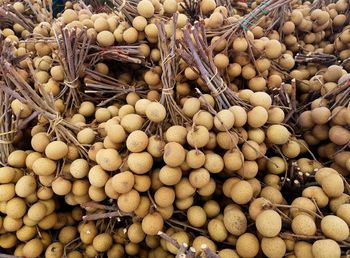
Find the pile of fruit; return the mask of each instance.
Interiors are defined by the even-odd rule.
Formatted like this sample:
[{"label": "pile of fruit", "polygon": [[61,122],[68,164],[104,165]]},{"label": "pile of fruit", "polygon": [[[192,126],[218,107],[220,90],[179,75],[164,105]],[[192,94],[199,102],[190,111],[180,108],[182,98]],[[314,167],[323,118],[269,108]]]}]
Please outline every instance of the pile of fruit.
[{"label": "pile of fruit", "polygon": [[350,247],[350,4],[347,0],[258,0],[243,2],[216,0],[111,0],[103,4],[97,1],[66,2],[64,11],[55,18],[52,13],[52,1],[42,0],[0,1],[0,253],[0,257],[90,258],[94,257],[187,258],[247,258],[258,257],[281,258],[348,258]]}]

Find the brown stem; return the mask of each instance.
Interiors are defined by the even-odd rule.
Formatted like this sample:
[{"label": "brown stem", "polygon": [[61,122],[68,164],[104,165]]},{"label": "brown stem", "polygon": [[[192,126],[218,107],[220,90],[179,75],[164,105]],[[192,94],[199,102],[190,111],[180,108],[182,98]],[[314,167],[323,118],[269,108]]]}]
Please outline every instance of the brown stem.
[{"label": "brown stem", "polygon": [[90,221],[102,219],[108,218],[110,219],[114,217],[128,217],[126,216],[132,217],[133,215],[132,213],[128,213],[120,211],[116,211],[112,212],[109,212],[105,213],[95,214],[87,215],[83,216],[83,220],[86,221]]},{"label": "brown stem", "polygon": [[203,245],[201,247],[206,256],[206,258],[218,258],[220,257],[205,244],[201,244]]},{"label": "brown stem", "polygon": [[180,244],[174,239],[167,234],[161,231],[159,231],[158,234],[158,236],[172,244],[172,245],[178,249],[180,249]]}]

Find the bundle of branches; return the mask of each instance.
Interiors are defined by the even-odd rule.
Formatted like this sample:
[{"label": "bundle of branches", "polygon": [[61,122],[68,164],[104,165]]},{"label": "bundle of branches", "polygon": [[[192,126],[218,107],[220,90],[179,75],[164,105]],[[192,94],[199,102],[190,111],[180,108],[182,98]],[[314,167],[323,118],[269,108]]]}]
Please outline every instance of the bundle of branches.
[{"label": "bundle of branches", "polygon": [[135,82],[133,85],[129,85],[124,82],[109,76],[87,68],[85,70],[85,79],[84,77],[85,88],[84,92],[87,96],[86,97],[96,102],[96,97],[100,102],[97,106],[103,106],[110,102],[126,96],[129,92],[135,92],[141,96],[146,96],[148,89],[147,85],[143,82],[139,81]]},{"label": "bundle of branches", "polygon": [[[1,64],[4,74],[6,74],[6,85],[4,85],[4,91],[30,107],[35,112],[28,118],[32,119],[37,116],[42,116],[50,122],[51,133],[55,134],[57,139],[61,139],[78,147],[81,154],[85,156],[87,155],[87,151],[84,146],[80,144],[76,138],[76,135],[80,128],[70,123],[61,116],[55,109],[54,98],[45,91],[42,84],[35,79],[33,65],[28,61],[27,63],[34,80],[34,82],[38,87],[41,97],[39,94],[26,80],[24,80],[17,70],[15,64],[10,62],[14,59],[6,59],[4,54],[2,55]],[[7,46],[8,47],[2,51],[8,53],[12,50]],[[10,57],[10,54],[6,55]]]},{"label": "bundle of branches", "polygon": [[6,87],[4,83],[0,82],[0,103],[2,104],[0,107],[0,165],[5,166],[8,157],[10,153],[14,150],[12,144],[16,134],[17,122],[10,109],[10,104],[12,100],[11,96],[7,94],[3,89]]},{"label": "bundle of branches", "polygon": [[[213,54],[211,48],[208,47],[203,25],[198,22],[192,27],[188,27],[184,31],[184,36],[182,40],[180,40],[177,51],[180,55],[189,65],[192,69],[196,70],[209,89],[216,100],[219,110],[228,108],[233,105],[240,105],[245,108],[249,108],[249,105],[240,99],[235,92],[230,89],[220,75],[220,73],[213,62]],[[192,33],[194,42],[192,40],[190,32]]]},{"label": "bundle of branches", "polygon": [[39,6],[34,5],[31,0],[24,0],[24,1],[28,6],[38,22],[52,22],[53,18],[52,0],[42,0],[40,8],[37,7]]},{"label": "bundle of branches", "polygon": [[189,20],[192,24],[196,21],[199,21],[200,17],[200,10],[199,1],[197,0],[185,0],[179,5],[183,8],[184,12],[189,19]]},{"label": "bundle of branches", "polygon": [[288,15],[292,12],[292,7],[290,3],[290,1],[286,1],[285,3],[281,5],[277,5],[277,7],[271,10],[268,16],[270,18],[271,22],[270,26],[269,27],[265,29],[265,35],[269,32],[274,29],[278,31],[280,36],[280,40],[282,40],[283,36],[283,32],[282,30],[283,26],[287,20]]},{"label": "bundle of branches", "polygon": [[126,19],[129,23],[130,24],[132,24],[133,19],[137,16],[139,15],[137,9],[137,4],[138,4],[140,0],[128,0],[130,1],[122,0],[111,0],[111,2],[114,7],[116,13],[121,13]]},{"label": "bundle of branches", "polygon": [[35,25],[28,15],[25,15],[16,10],[11,4],[9,4],[0,7],[0,28],[5,27],[6,29],[10,23],[12,25],[17,23],[27,30],[27,31],[32,32],[35,26]]},{"label": "bundle of branches", "polygon": [[148,64],[145,59],[145,58],[141,53],[138,45],[114,46],[107,48],[95,45],[91,45],[90,49],[93,50],[93,53],[88,55],[88,59],[90,60],[90,65],[93,65],[97,63],[102,60],[113,60],[125,63],[141,64],[142,65],[148,66]]},{"label": "bundle of branches", "polygon": [[164,23],[158,24],[158,32],[159,30],[158,39],[158,47],[160,51],[162,63],[161,62],[162,72],[161,80],[162,82],[162,93],[160,103],[165,107],[167,111],[167,115],[173,125],[182,125],[191,121],[183,112],[176,102],[174,98],[174,89],[176,82],[175,78],[178,73],[178,67],[179,59],[176,53],[176,28],[177,16],[174,15],[173,20],[173,36],[168,40],[163,40],[167,38],[165,30]]},{"label": "bundle of branches", "polygon": [[64,83],[65,86],[61,93],[65,95],[65,102],[70,104],[66,106],[66,109],[70,109],[79,106],[81,99],[79,95],[80,93],[79,89],[81,85],[79,77],[84,67],[84,63],[86,59],[89,49],[91,40],[88,37],[85,29],[72,28],[62,27],[58,24],[58,31],[54,30],[55,36],[56,41],[58,46],[57,53],[58,60],[64,71],[65,78]]},{"label": "bundle of branches", "polygon": [[309,52],[305,53],[297,53],[295,57],[295,62],[300,63],[309,63],[320,64],[331,65],[336,63],[337,61],[337,57],[333,55],[329,54],[314,52]]},{"label": "bundle of branches", "polygon": [[[242,31],[247,31],[255,26],[259,25],[264,17],[275,17],[276,21],[279,24],[284,22],[278,18],[282,16],[281,15],[280,11],[285,10],[282,8],[292,0],[265,0],[250,12],[242,17],[238,20],[232,23],[223,26],[219,28],[215,29],[208,30],[207,35],[210,37],[219,36],[222,38],[227,39],[228,43],[232,43],[232,41],[237,35],[242,34]],[[265,35],[269,29],[270,31],[275,24],[274,22],[269,28],[265,28]]]},{"label": "bundle of branches", "polygon": [[284,120],[284,124],[288,124],[293,130],[295,133],[297,130],[297,123],[298,115],[297,104],[296,81],[295,79],[292,79],[290,86],[291,86],[290,93],[287,85],[283,83],[280,88],[276,88],[272,93],[273,105],[277,106],[283,109],[286,115]]}]

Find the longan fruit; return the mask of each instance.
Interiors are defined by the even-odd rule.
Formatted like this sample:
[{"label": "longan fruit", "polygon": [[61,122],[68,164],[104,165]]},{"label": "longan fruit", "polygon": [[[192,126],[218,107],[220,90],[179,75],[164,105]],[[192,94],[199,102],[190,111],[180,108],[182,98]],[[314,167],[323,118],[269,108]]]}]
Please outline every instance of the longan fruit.
[{"label": "longan fruit", "polygon": [[67,144],[61,141],[53,141],[48,144],[45,149],[45,154],[49,159],[54,160],[58,160],[64,158],[68,153],[68,148]]},{"label": "longan fruit", "polygon": [[202,187],[198,189],[198,194],[203,197],[208,197],[215,193],[216,187],[216,183],[214,179],[212,178],[210,178],[209,182],[205,185]]},{"label": "longan fruit", "polygon": [[192,206],[194,201],[194,200],[193,196],[189,196],[189,197],[182,199],[176,199],[175,203],[176,207],[180,210],[186,210]]},{"label": "longan fruit", "polygon": [[89,166],[88,162],[84,159],[75,159],[70,165],[69,170],[71,175],[75,178],[81,179],[88,175],[89,171]]},{"label": "longan fruit", "polygon": [[264,237],[261,241],[261,248],[263,252],[267,257],[274,258],[283,258],[287,250],[285,241],[282,238],[278,237],[268,238]]},{"label": "longan fruit", "polygon": [[[63,244],[59,242],[55,242],[51,244],[50,244],[47,248],[45,252],[45,257],[48,258],[59,258],[63,256],[64,248]],[[72,256],[68,255],[71,253],[68,253],[67,258],[72,258]],[[78,253],[80,254],[79,251]]]},{"label": "longan fruit", "polygon": [[96,135],[96,133],[90,128],[85,128],[78,132],[77,136],[77,140],[82,144],[92,144],[94,142]]},{"label": "longan fruit", "polygon": [[85,101],[81,103],[78,111],[79,113],[80,114],[84,116],[84,117],[88,117],[92,116],[95,112],[95,106],[93,102],[89,101]]},{"label": "longan fruit", "polygon": [[52,213],[48,215],[39,222],[38,225],[41,229],[46,230],[52,229],[55,225],[57,222],[57,214],[53,212],[54,213]]},{"label": "longan fruit", "polygon": [[187,134],[187,141],[190,146],[196,148],[201,148],[205,146],[209,143],[209,132],[207,128],[203,126],[196,126],[190,130]]},{"label": "longan fruit", "polygon": [[40,158],[36,160],[35,161],[32,166],[33,166],[33,170],[36,175],[43,176],[47,176],[53,174],[56,170],[56,162],[50,159],[46,158]]},{"label": "longan fruit", "polygon": [[247,121],[250,126],[254,128],[258,128],[261,127],[267,122],[268,118],[268,114],[265,108],[264,108],[260,106],[257,106],[252,109],[252,110],[248,112],[247,117]]},{"label": "longan fruit", "polygon": [[201,227],[205,225],[207,218],[206,214],[203,208],[199,206],[191,206],[187,211],[187,218],[190,224],[195,227]]},{"label": "longan fruit", "polygon": [[156,191],[154,195],[154,199],[157,205],[164,208],[169,206],[172,205],[175,200],[175,192],[172,188],[168,187],[161,187]]},{"label": "longan fruit", "polygon": [[209,183],[210,177],[210,173],[204,168],[198,168],[200,169],[192,170],[189,176],[189,180],[192,186],[196,188],[200,188],[205,186],[205,185]]},{"label": "longan fruit", "polygon": [[315,235],[317,228],[315,223],[313,219],[308,215],[303,214],[299,214],[293,218],[291,226],[294,233],[300,235],[304,235],[311,236]]},{"label": "longan fruit", "polygon": [[272,186],[265,186],[261,191],[260,196],[268,200],[273,203],[277,204],[281,204],[283,201],[283,197],[280,191],[274,187]]},{"label": "longan fruit", "polygon": [[25,214],[27,210],[25,201],[23,199],[16,197],[7,202],[6,207],[6,214],[12,218],[17,219],[22,218]]},{"label": "longan fruit", "polygon": [[298,215],[304,214],[306,215],[313,216],[312,213],[315,212],[316,212],[316,207],[313,201],[307,198],[303,197],[298,197],[294,199],[291,204],[290,213],[293,218],[297,216]]},{"label": "longan fruit", "polygon": [[102,31],[97,34],[97,42],[98,42],[100,46],[105,47],[109,47],[113,45],[115,41],[115,38],[113,34],[109,31]]},{"label": "longan fruit", "polygon": [[127,137],[127,135],[124,129],[121,125],[117,124],[114,124],[107,127],[107,134],[110,140],[115,143],[121,143],[125,141]]},{"label": "longan fruit", "polygon": [[0,184],[7,184],[11,182],[15,177],[16,176],[16,172],[14,168],[6,166],[0,168]]},{"label": "longan fruit", "polygon": [[212,251],[216,252],[217,248],[215,243],[211,240],[208,238],[204,236],[197,236],[193,241],[192,245],[194,249],[198,252],[205,246],[212,250]]},{"label": "longan fruit", "polygon": [[124,116],[123,116],[120,123],[121,125],[124,129],[125,130],[130,133],[133,131],[141,129],[141,128],[143,124],[143,119],[140,115],[136,114],[128,114]]},{"label": "longan fruit", "polygon": [[134,189],[138,191],[139,192],[145,192],[149,190],[151,186],[151,178],[147,175],[134,175],[135,180]]},{"label": "longan fruit", "polygon": [[68,180],[63,178],[64,177],[57,177],[52,183],[52,189],[54,193],[58,195],[63,196],[67,194],[71,191],[72,187],[72,183]]},{"label": "longan fruit", "polygon": [[[124,257],[124,251],[125,253],[123,246],[119,244],[114,244],[107,252],[107,257],[120,258]],[[74,257],[75,258],[83,258],[83,256],[79,257]],[[69,257],[69,254],[67,258],[73,258],[73,257]],[[78,252],[80,254],[77,250],[76,252]]]},{"label": "longan fruit", "polygon": [[119,207],[121,211],[126,212],[131,212],[135,211],[138,206],[140,202],[140,197],[139,193],[135,190],[131,190],[128,192],[120,195],[117,201]]},{"label": "longan fruit", "polygon": [[105,192],[103,187],[98,187],[91,185],[88,190],[88,197],[92,200],[96,202],[101,202],[106,199],[107,196]]},{"label": "longan fruit", "polygon": [[27,214],[30,219],[34,221],[39,221],[45,217],[47,212],[47,210],[46,205],[40,202],[37,202],[28,209],[28,213]]},{"label": "longan fruit", "polygon": [[220,250],[218,254],[220,258],[237,258],[241,257],[237,254],[237,252],[231,249],[229,249],[225,248],[225,249]]},{"label": "longan fruit", "polygon": [[93,240],[97,234],[97,230],[96,225],[92,222],[88,222],[87,224],[83,224],[80,229],[80,238],[82,242],[82,243],[86,244],[90,244],[94,241]]},{"label": "longan fruit", "polygon": [[59,238],[60,243],[67,244],[71,241],[76,238],[78,231],[76,227],[72,226],[64,226],[60,231],[58,235],[58,240]]},{"label": "longan fruit", "polygon": [[281,217],[276,211],[272,210],[265,210],[258,215],[256,219],[256,227],[259,233],[265,237],[274,237],[278,235],[282,227],[282,221]]},{"label": "longan fruit", "polygon": [[186,153],[184,149],[179,143],[175,142],[169,142],[164,146],[164,150],[163,159],[166,164],[167,165],[171,167],[177,167],[181,165],[185,160],[186,156]]},{"label": "longan fruit", "polygon": [[322,189],[328,197],[333,198],[338,197],[342,195],[344,191],[344,186],[343,179],[337,174],[329,174],[322,179],[321,183]]},{"label": "longan fruit", "polygon": [[12,101],[10,106],[13,112],[17,117],[21,118],[25,118],[32,114],[32,108],[28,105],[24,103],[23,103],[17,99],[16,99]]},{"label": "longan fruit", "polygon": [[349,236],[349,228],[344,220],[334,215],[326,215],[321,221],[321,229],[324,235],[336,241],[342,241],[348,238]]},{"label": "longan fruit", "polygon": [[[181,245],[185,244],[189,245],[190,239],[188,233],[187,233],[183,231],[178,231],[180,232],[176,232],[172,234],[171,233],[171,237],[175,240]],[[171,253],[176,255],[178,252],[178,248],[175,247],[172,243],[168,242],[166,242],[166,249]]]},{"label": "longan fruit", "polygon": [[259,144],[254,141],[250,140],[247,140],[243,145],[241,149],[245,159],[250,161],[255,160],[260,157],[259,148]]},{"label": "longan fruit", "polygon": [[23,223],[22,219],[15,219],[9,216],[5,216],[3,220],[3,228],[5,231],[6,232],[13,232],[17,231],[22,227]]},{"label": "longan fruit", "polygon": [[275,124],[277,125],[271,125],[267,130],[266,134],[269,141],[270,142],[273,144],[283,145],[283,144],[287,143],[289,139],[291,134],[285,126],[279,125]]},{"label": "longan fruit", "polygon": [[142,152],[138,153],[133,153],[129,154],[127,161],[127,165],[130,169],[130,170],[136,174],[144,174],[151,170],[151,169],[153,165],[153,157],[147,152]]},{"label": "longan fruit", "polygon": [[39,257],[41,253],[42,253],[44,248],[43,244],[40,239],[36,238],[34,238],[26,243],[23,248],[23,255],[26,257],[30,258],[34,258]]},{"label": "longan fruit", "polygon": [[173,168],[166,165],[162,167],[159,172],[159,180],[165,185],[172,186],[170,185],[175,185],[180,181],[182,176],[182,172],[181,168],[177,167]]},{"label": "longan fruit", "polygon": [[255,199],[250,203],[249,208],[249,210],[248,210],[250,218],[255,221],[258,215],[263,211],[264,211],[264,205],[269,204],[269,201],[261,197]]},{"label": "longan fruit", "polygon": [[242,180],[233,185],[231,192],[231,197],[234,202],[241,205],[246,204],[252,199],[253,195],[253,190],[251,186],[247,181]]},{"label": "longan fruit", "polygon": [[216,173],[214,174],[221,172],[224,168],[224,164],[223,160],[220,155],[216,154],[217,153],[208,152],[205,156],[205,160],[204,167],[211,173]]},{"label": "longan fruit", "polygon": [[231,234],[235,236],[239,236],[246,232],[247,226],[247,219],[243,212],[241,210],[237,209],[231,209],[223,213],[225,214],[224,215],[223,220],[226,228]]},{"label": "longan fruit", "polygon": [[317,205],[319,208],[323,208],[327,206],[329,202],[329,199],[322,189],[321,187],[315,186],[311,186],[306,188],[305,188],[302,193],[302,196],[305,197],[312,199],[313,199],[316,201]]},{"label": "longan fruit", "polygon": [[312,245],[312,253],[313,257],[318,258],[337,258],[341,257],[341,250],[338,244],[338,243],[333,240],[329,239],[323,239],[315,241]]},{"label": "longan fruit", "polygon": [[[36,179],[32,176],[28,175],[25,175],[18,180],[13,190],[14,190],[16,194],[20,197],[25,198],[35,192],[37,185]],[[11,193],[12,192],[9,188],[7,191],[7,193]],[[8,186],[6,185],[0,185],[0,189],[2,187]],[[0,196],[3,196],[5,196],[5,194],[3,195],[2,194]],[[1,190],[0,190],[0,194],[1,192]],[[1,197],[0,198],[1,201]]]},{"label": "longan fruit", "polygon": [[187,178],[182,178],[179,183],[175,185],[175,189],[176,197],[180,199],[184,199],[194,194],[196,190],[196,188],[191,184],[189,179]]},{"label": "longan fruit", "polygon": [[137,217],[142,218],[146,216],[149,212],[150,206],[151,206],[151,202],[149,198],[145,196],[141,196],[140,198],[140,202],[138,206],[134,212]]},{"label": "longan fruit", "polygon": [[153,135],[148,139],[147,152],[148,152],[155,158],[160,158],[163,154],[163,150],[165,145],[165,141],[160,137],[157,135]]},{"label": "longan fruit", "polygon": [[286,170],[287,165],[283,158],[277,156],[273,156],[275,157],[272,157],[268,160],[266,166],[267,164],[267,171],[272,174],[278,175],[283,174]]},{"label": "longan fruit", "polygon": [[129,151],[134,152],[140,152],[144,150],[147,147],[148,143],[148,136],[143,131],[137,130],[135,131],[134,131],[128,136],[126,141],[126,145]]},{"label": "longan fruit", "polygon": [[93,240],[93,244],[92,242],[94,249],[98,252],[105,252],[112,246],[113,242],[113,240],[110,234],[108,233],[101,233],[103,234],[96,235]]},{"label": "longan fruit", "polygon": [[47,133],[46,133],[41,132],[34,135],[31,140],[31,145],[34,150],[38,152],[44,152],[45,150],[45,149],[50,142],[50,139]]},{"label": "longan fruit", "polygon": [[[238,169],[237,174],[241,176],[242,178],[247,179],[254,179],[258,172],[258,163],[255,161],[248,161],[248,160],[243,162],[243,166],[242,167]],[[243,158],[242,157],[239,164],[241,164],[241,160],[243,160]]]},{"label": "longan fruit", "polygon": [[208,218],[213,218],[217,216],[220,212],[220,207],[218,202],[213,200],[209,200],[204,203],[203,208],[204,209],[206,213]]},{"label": "longan fruit", "polygon": [[243,257],[254,257],[258,254],[259,250],[259,242],[257,238],[254,234],[250,233],[244,233],[237,239],[236,248],[238,254]]},{"label": "longan fruit", "polygon": [[[213,128],[214,124],[214,120],[213,116],[209,112],[200,110],[199,112],[194,115],[193,120],[194,124],[199,125],[205,126],[208,130],[211,130]],[[221,122],[220,121],[217,121],[218,126],[220,126]],[[218,118],[216,119],[218,120]]]},{"label": "longan fruit", "polygon": [[97,162],[102,168],[103,169],[107,171],[114,171],[118,169],[121,165],[122,163],[122,159],[119,154],[115,149],[102,149],[98,151],[96,155],[96,160]]},{"label": "longan fruit", "polygon": [[208,232],[212,239],[218,242],[223,242],[227,238],[228,234],[224,224],[222,220],[218,219],[213,219],[209,221],[208,226]]},{"label": "longan fruit", "polygon": [[205,164],[206,158],[205,154],[202,151],[198,150],[191,150],[187,152],[186,157],[186,162],[190,168],[191,167],[192,169],[196,169],[201,167]]},{"label": "longan fruit", "polygon": [[88,177],[90,184],[96,187],[104,187],[109,178],[109,174],[100,167],[102,166],[97,165],[93,167],[88,171]]},{"label": "longan fruit", "polygon": [[336,211],[336,215],[340,218],[344,220],[349,226],[350,224],[350,204],[348,203],[343,203],[345,204],[341,204]]},{"label": "longan fruit", "polygon": [[185,115],[191,118],[200,110],[201,103],[199,99],[194,97],[186,99],[183,105],[183,107],[182,109]]},{"label": "longan fruit", "polygon": [[142,242],[146,236],[142,229],[141,223],[132,223],[128,229],[127,234],[130,241],[137,244],[138,243]]},{"label": "longan fruit", "polygon": [[224,154],[223,158],[225,169],[229,170],[230,171],[236,171],[240,169],[243,165],[244,158],[243,155],[239,149],[235,148],[230,150],[229,150]]},{"label": "longan fruit", "polygon": [[139,31],[143,31],[145,28],[147,24],[147,21],[145,17],[141,16],[137,16],[133,19],[132,23],[133,27],[137,30]]},{"label": "longan fruit", "polygon": [[174,142],[184,145],[186,142],[187,131],[185,127],[178,125],[173,125],[167,129],[165,133],[165,137],[168,142]]},{"label": "longan fruit", "polygon": [[138,3],[137,8],[138,13],[145,18],[151,18],[154,14],[155,10],[153,5],[151,1],[145,0],[143,0]]},{"label": "longan fruit", "polygon": [[142,223],[142,230],[148,235],[157,235],[159,231],[161,231],[163,227],[164,223],[164,221],[162,217],[159,212],[153,212],[155,213],[150,213],[143,218]]},{"label": "longan fruit", "polygon": [[166,111],[165,107],[161,104],[157,102],[151,102],[146,108],[146,114],[147,118],[153,122],[158,123],[162,122],[165,118],[166,116]]},{"label": "longan fruit", "polygon": [[27,154],[25,151],[21,150],[16,150],[12,152],[11,152],[8,157],[7,160],[8,165],[15,168],[21,168],[25,167],[25,162],[27,155]]}]

